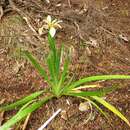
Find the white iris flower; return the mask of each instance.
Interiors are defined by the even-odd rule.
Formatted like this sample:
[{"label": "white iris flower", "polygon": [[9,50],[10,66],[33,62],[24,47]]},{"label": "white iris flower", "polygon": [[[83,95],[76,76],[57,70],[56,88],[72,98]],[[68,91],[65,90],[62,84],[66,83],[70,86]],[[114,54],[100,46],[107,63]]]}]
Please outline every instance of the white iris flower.
[{"label": "white iris flower", "polygon": [[42,20],[48,25],[44,25],[40,28],[39,29],[38,31],[40,35],[43,33],[43,29],[45,28],[48,29],[51,36],[52,36],[53,38],[56,33],[57,28],[62,28],[59,23],[63,22],[61,21],[63,20],[59,20],[55,19],[53,21],[50,15],[48,15],[46,20]]}]

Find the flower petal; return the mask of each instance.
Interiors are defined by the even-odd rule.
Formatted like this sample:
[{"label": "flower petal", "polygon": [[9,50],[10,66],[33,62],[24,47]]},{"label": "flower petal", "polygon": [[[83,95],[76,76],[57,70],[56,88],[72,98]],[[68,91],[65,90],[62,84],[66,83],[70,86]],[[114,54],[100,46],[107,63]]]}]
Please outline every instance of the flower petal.
[{"label": "flower petal", "polygon": [[51,23],[52,20],[50,15],[48,15],[47,18],[48,23]]},{"label": "flower petal", "polygon": [[58,23],[56,22],[59,20],[55,19],[52,21],[52,24]]},{"label": "flower petal", "polygon": [[50,34],[53,38],[56,32],[56,29],[53,27],[51,27],[49,31]]},{"label": "flower petal", "polygon": [[56,23],[55,26],[55,27],[59,27],[61,29],[62,28],[61,25]]},{"label": "flower petal", "polygon": [[58,23],[62,23],[64,21],[62,20],[58,20],[57,23],[58,25]]}]

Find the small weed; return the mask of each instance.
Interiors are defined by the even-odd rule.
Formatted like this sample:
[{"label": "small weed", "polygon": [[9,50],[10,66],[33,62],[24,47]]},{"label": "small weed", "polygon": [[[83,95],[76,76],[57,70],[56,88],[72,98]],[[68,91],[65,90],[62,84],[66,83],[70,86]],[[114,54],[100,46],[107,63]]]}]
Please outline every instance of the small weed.
[{"label": "small weed", "polygon": [[[48,40],[50,49],[48,56],[46,59],[46,63],[48,67],[49,75],[46,71],[38,62],[32,55],[31,53],[27,51],[23,51],[23,52],[26,57],[43,78],[43,80],[46,80],[48,84],[48,89],[41,91],[36,92],[14,103],[0,107],[0,111],[8,111],[16,108],[20,108],[20,110],[9,120],[2,126],[1,125],[0,130],[7,130],[15,124],[26,117],[31,113],[42,106],[42,105],[46,103],[50,100],[54,98],[59,98],[62,96],[71,96],[83,99],[88,101],[93,105],[107,118],[108,118],[104,111],[97,105],[101,104],[111,111],[124,121],[130,126],[129,122],[123,114],[112,105],[103,99],[102,97],[116,89],[114,88],[116,87],[103,88],[99,88],[98,85],[86,85],[85,83],[103,80],[111,80],[126,79],[130,79],[130,75],[102,75],[87,77],[80,79],[77,81],[73,81],[72,79],[68,79],[68,68],[70,61],[70,57],[66,55],[66,56],[63,55],[64,49],[64,45],[62,45],[60,49],[57,49],[55,41],[53,37],[49,34],[48,36]],[[99,89],[95,90],[86,91],[86,89],[91,87],[92,88],[97,88]],[[44,95],[44,98],[41,96],[42,95]],[[42,98],[37,98],[40,97]]]}]

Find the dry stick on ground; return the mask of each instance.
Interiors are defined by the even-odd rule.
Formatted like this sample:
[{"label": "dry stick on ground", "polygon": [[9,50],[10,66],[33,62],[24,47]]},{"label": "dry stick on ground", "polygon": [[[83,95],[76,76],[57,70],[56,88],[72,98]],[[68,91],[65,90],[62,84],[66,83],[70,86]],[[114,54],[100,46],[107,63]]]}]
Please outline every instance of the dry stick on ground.
[{"label": "dry stick on ground", "polygon": [[[4,111],[0,113],[0,126],[1,126],[3,121]],[[4,99],[0,101],[0,104],[3,104],[5,101],[5,99]]]},{"label": "dry stick on ground", "polygon": [[10,8],[11,6],[12,10],[16,11],[25,21],[31,30],[32,32],[33,30],[34,35],[38,38],[41,43],[43,44],[42,39],[39,35],[35,29],[30,23],[28,19],[28,16],[24,13],[22,12],[24,11],[22,11],[16,7],[16,6],[12,0],[9,0]]},{"label": "dry stick on ground", "polygon": [[113,33],[101,26],[100,25],[100,29],[108,33],[109,34],[110,34],[115,37],[117,37],[116,34]]},{"label": "dry stick on ground", "polygon": [[23,18],[26,22],[29,27],[34,33],[35,35],[39,35],[38,34],[34,28],[32,26],[27,18],[28,17],[23,17]]},{"label": "dry stick on ground", "polygon": [[55,112],[54,112],[52,116],[39,128],[38,129],[38,130],[42,130],[45,129],[48,124],[61,112],[61,109],[59,109]]},{"label": "dry stick on ground", "polygon": [[29,113],[23,125],[22,130],[26,130],[27,125],[30,117],[31,116],[31,112],[30,115]]},{"label": "dry stick on ground", "polygon": [[71,1],[69,0],[68,0],[68,4],[71,9],[72,5],[71,7]]},{"label": "dry stick on ground", "polygon": [[1,5],[0,8],[0,21],[4,13],[3,11],[3,7]]},{"label": "dry stick on ground", "polygon": [[86,42],[86,41],[81,34],[81,31],[79,26],[77,22],[75,21],[74,20],[74,25],[75,25],[77,29],[77,33],[79,37],[82,41]]}]

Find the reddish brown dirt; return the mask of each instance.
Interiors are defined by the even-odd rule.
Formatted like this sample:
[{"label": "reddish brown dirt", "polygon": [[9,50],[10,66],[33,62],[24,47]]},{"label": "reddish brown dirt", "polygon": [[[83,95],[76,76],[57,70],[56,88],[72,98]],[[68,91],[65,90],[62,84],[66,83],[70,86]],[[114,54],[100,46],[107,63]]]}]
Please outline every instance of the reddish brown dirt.
[{"label": "reddish brown dirt", "polygon": [[[46,84],[40,77],[36,71],[21,57],[19,55],[18,51],[20,47],[28,49],[34,53],[39,59],[42,62],[47,52],[46,35],[41,36],[41,40],[46,44],[42,44],[30,29],[26,23],[22,18],[23,16],[27,16],[32,26],[37,30],[41,25],[40,21],[45,18],[48,14],[63,20],[62,26],[63,28],[56,33],[57,45],[64,41],[66,48],[73,48],[72,63],[70,67],[70,75],[74,74],[75,80],[86,76],[102,74],[130,74],[130,0],[102,0],[98,1],[92,0],[50,0],[51,4],[48,4],[44,1],[37,0],[39,1],[32,0],[24,1],[19,0],[15,2],[16,7],[20,9],[20,12],[12,11],[4,15],[0,24],[0,63],[0,92],[1,100],[6,98],[6,103],[15,101],[37,90],[46,88]],[[78,105],[82,101],[74,98],[63,97],[60,99],[51,101],[41,108],[32,114],[27,127],[27,130],[35,130],[51,116],[53,112],[60,108],[66,110],[68,116],[67,120],[62,119],[60,115],[45,129],[50,130],[119,130],[129,130],[130,128],[122,121],[109,112],[112,125],[109,125],[107,121],[95,108],[93,109],[94,119],[86,123],[84,123],[90,112],[80,112],[78,109]],[[118,85],[120,89],[117,91],[107,96],[107,100],[122,111],[130,121],[130,81],[111,81],[103,83],[105,87],[113,85]],[[119,37],[122,33],[128,40],[127,42]],[[4,119],[6,119],[14,113],[10,113],[6,112]],[[92,44],[90,40],[96,40],[96,45]],[[70,103],[68,106],[65,99],[68,99]],[[26,33],[26,37],[22,35]],[[22,64],[20,68],[18,64]]]}]

